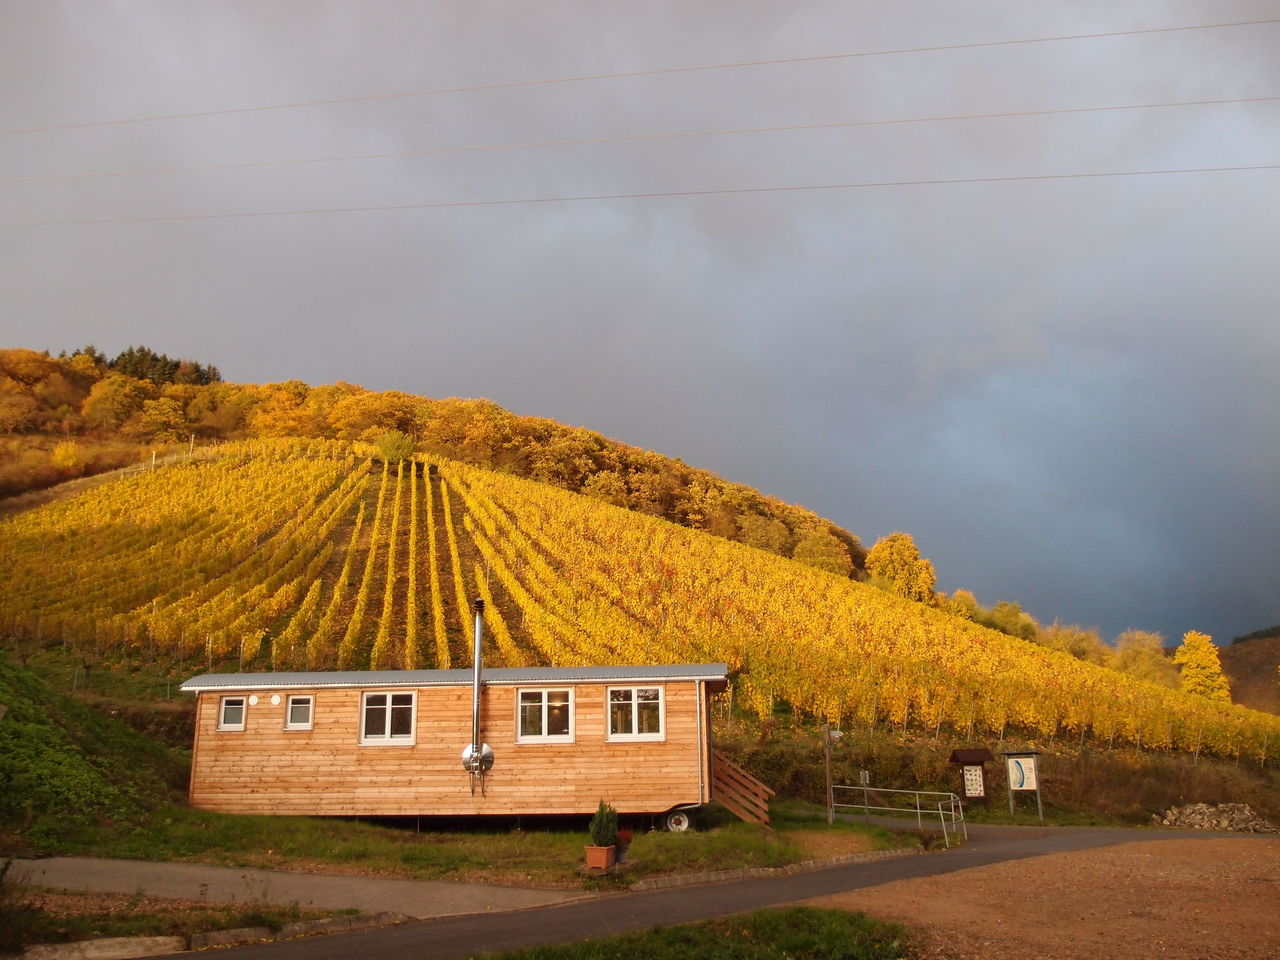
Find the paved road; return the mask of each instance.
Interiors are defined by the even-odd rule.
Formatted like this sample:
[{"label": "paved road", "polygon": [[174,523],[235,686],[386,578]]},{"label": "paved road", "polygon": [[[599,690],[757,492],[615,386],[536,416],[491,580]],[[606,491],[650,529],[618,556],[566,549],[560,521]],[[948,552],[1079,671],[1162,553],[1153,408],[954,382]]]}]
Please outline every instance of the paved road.
[{"label": "paved road", "polygon": [[65,889],[129,893],[141,892],[155,896],[230,903],[297,903],[304,908],[359,909],[364,912],[394,912],[420,919],[548,906],[589,898],[589,892],[366,877],[353,875],[309,874],[184,863],[168,863],[77,857],[63,857],[21,862],[14,868],[14,881]]},{"label": "paved road", "polygon": [[442,960],[523,947],[595,938],[660,925],[701,920],[894,881],[962,870],[998,862],[1136,841],[1186,837],[1232,835],[1094,828],[970,827],[971,842],[947,852],[871,863],[846,865],[803,874],[604,897],[544,908],[434,919],[360,933],[303,939],[220,951],[220,960],[347,960],[355,954],[364,960]]}]

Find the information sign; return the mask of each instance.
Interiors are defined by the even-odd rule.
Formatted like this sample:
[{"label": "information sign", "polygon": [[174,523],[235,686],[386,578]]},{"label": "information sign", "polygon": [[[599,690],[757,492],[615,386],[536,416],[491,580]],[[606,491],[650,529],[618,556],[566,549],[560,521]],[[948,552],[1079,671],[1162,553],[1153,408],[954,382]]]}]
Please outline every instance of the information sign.
[{"label": "information sign", "polygon": [[980,764],[964,765],[963,770],[963,781],[964,797],[969,798],[985,798],[986,794],[985,788],[984,767]]},{"label": "information sign", "polygon": [[1036,760],[1036,756],[1025,756],[1017,757],[1011,756],[1006,758],[1009,789],[1016,791],[1038,791],[1038,782]]}]

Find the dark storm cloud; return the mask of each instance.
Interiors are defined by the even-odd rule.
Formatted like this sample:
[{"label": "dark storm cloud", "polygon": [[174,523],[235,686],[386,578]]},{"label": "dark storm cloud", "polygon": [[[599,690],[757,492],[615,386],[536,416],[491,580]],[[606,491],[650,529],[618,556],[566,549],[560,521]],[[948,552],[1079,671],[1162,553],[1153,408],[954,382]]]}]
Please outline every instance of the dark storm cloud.
[{"label": "dark storm cloud", "polygon": [[[555,417],[678,457],[820,511],[871,541],[906,528],[938,565],[942,588],[970,587],[982,600],[1015,599],[1039,617],[1098,625],[1110,636],[1130,626],[1231,635],[1280,621],[1277,479],[1280,469],[1277,170],[1122,178],[963,184],[76,227],[3,228],[3,342],[61,350],[92,341],[111,353],[133,342],[215,363],[232,380],[347,380],[378,389],[491,397],[518,412]],[[388,3],[52,3],[0,6],[0,115],[4,129],[674,66],[1133,30],[1274,16],[1267,2],[678,4]],[[650,134],[1280,95],[1279,24],[820,61],[0,136],[0,178],[212,165]],[[499,150],[0,186],[4,222],[101,219],[776,186],[1237,166],[1280,161],[1275,101]]]}]

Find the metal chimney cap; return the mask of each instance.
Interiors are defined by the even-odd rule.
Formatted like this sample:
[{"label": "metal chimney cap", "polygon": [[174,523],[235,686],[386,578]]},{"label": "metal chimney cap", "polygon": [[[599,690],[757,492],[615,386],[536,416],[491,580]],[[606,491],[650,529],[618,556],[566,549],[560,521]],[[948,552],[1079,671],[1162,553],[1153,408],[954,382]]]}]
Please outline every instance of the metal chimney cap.
[{"label": "metal chimney cap", "polygon": [[483,598],[477,597],[474,601],[474,608],[476,612],[482,612],[485,606],[485,602]]}]

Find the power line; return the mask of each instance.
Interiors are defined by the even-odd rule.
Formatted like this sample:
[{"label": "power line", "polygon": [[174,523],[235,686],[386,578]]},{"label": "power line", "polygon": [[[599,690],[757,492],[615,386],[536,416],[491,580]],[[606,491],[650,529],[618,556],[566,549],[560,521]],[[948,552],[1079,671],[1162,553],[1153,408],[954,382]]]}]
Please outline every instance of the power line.
[{"label": "power line", "polygon": [[871,181],[827,184],[705,189],[682,191],[669,191],[486,200],[425,202],[366,206],[291,209],[287,210],[71,220],[60,220],[4,223],[4,227],[50,227],[230,220],[311,215],[394,212],[399,211],[577,203],[582,202],[723,196],[943,185],[965,185],[1158,176],[1259,171],[1280,169],[1280,163],[1232,166],[984,177]]},{"label": "power line", "polygon": [[120,171],[112,171],[0,179],[0,185],[12,185],[97,179],[180,174],[359,161],[397,159],[478,152],[493,152],[558,147],[596,145],[758,134],[844,129],[863,127],[1037,117],[1153,109],[1264,103],[1280,100],[1280,96],[1228,98],[1152,103],[945,115],[722,129],[519,142],[305,158],[222,163]]},{"label": "power line", "polygon": [[1278,17],[1191,25],[989,41],[980,41],[829,54],[774,58],[546,78],[494,82],[359,96],[322,99],[178,113],[0,129],[0,135],[37,133],[132,124],[203,118],[294,109],[540,86],[562,85],[590,81],[611,80],[770,66],[949,51],[1161,34],[1264,25],[1280,23]]}]

